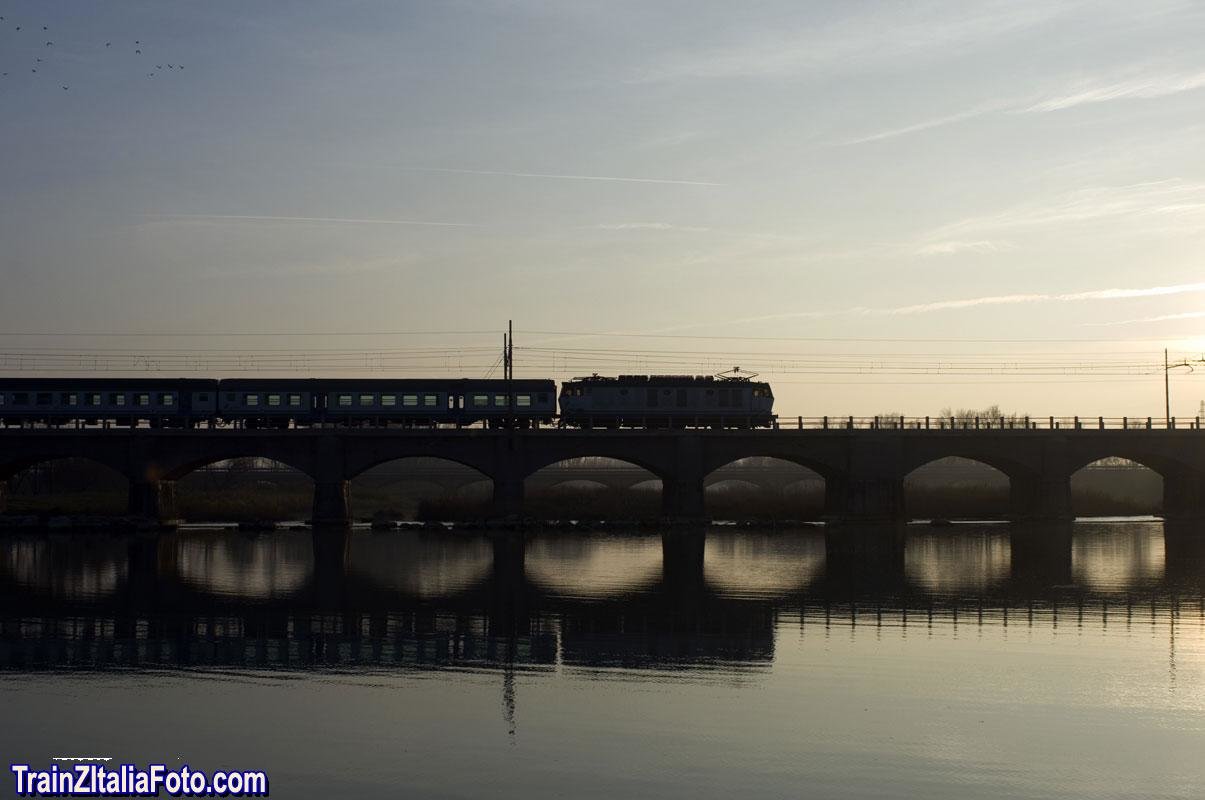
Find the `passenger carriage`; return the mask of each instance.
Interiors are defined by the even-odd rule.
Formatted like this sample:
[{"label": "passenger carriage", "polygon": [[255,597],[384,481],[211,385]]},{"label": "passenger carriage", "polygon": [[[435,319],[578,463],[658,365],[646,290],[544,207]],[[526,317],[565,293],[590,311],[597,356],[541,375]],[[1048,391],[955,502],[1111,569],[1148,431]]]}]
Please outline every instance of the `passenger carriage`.
[{"label": "passenger carriage", "polygon": [[59,427],[73,425],[109,425],[135,427],[144,424],[154,427],[191,427],[212,418],[216,410],[218,381],[205,379],[51,378],[0,378],[0,422],[6,425],[36,424]]}]

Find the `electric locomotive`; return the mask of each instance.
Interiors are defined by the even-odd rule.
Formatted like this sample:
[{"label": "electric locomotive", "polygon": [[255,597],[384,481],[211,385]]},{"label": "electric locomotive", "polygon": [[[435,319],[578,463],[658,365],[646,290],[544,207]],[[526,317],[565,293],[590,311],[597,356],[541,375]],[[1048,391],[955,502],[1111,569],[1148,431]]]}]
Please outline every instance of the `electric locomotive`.
[{"label": "electric locomotive", "polygon": [[637,427],[648,428],[691,427],[738,428],[769,427],[773,425],[773,395],[768,383],[751,380],[757,375],[741,372],[738,368],[716,376],[664,375],[621,375],[617,377],[592,376],[573,379],[562,383],[560,399],[561,420],[564,425],[581,428],[602,427]]}]

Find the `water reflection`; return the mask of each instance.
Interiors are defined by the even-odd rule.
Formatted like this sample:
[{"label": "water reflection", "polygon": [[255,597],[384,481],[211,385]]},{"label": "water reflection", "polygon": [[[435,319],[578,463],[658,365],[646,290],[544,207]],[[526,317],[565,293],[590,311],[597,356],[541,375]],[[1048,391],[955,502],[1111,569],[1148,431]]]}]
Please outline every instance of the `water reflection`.
[{"label": "water reflection", "polygon": [[126,582],[128,570],[126,540],[103,537],[80,538],[67,536],[46,537],[16,537],[0,540],[0,575],[3,581],[21,587],[32,596],[46,596],[66,600],[86,600],[110,597]]},{"label": "water reflection", "polygon": [[492,545],[482,536],[416,532],[402,535],[364,532],[351,538],[348,555],[348,569],[383,591],[426,599],[452,596],[482,582],[488,576],[493,560]]},{"label": "water reflection", "polygon": [[1011,541],[1008,533],[1000,531],[997,526],[990,530],[969,530],[947,533],[918,532],[907,535],[904,551],[904,569],[908,580],[917,586],[931,592],[945,594],[964,592],[979,592],[1002,584],[1011,577]]},{"label": "water reflection", "polygon": [[595,599],[621,595],[647,589],[660,577],[662,569],[662,542],[657,535],[633,535],[620,536],[570,535],[550,536],[535,536],[527,542],[525,550],[525,569],[527,578],[538,587],[556,595]]},{"label": "water reflection", "polygon": [[707,533],[704,560],[704,576],[706,584],[722,596],[786,597],[803,591],[825,571],[825,539],[823,531],[812,531],[785,533],[768,533],[715,529]]},{"label": "water reflection", "polygon": [[313,572],[313,548],[310,535],[303,531],[283,531],[265,535],[249,535],[227,530],[210,530],[173,534],[164,538],[159,547],[160,558],[166,561],[184,585],[214,595],[256,601],[287,598],[293,595],[308,582]]},{"label": "water reflection", "polygon": [[1122,525],[1102,523],[1084,523],[1077,526],[1071,549],[1071,568],[1074,582],[1094,591],[1111,592],[1129,591],[1158,583],[1165,575],[1165,544],[1162,526],[1157,523]]},{"label": "water reflection", "polygon": [[1041,609],[1107,607],[1116,594],[1147,598],[1158,607],[1201,595],[1202,561],[1187,557],[1179,570],[1164,569],[1170,553],[1205,553],[1194,531],[1167,530],[1158,521],[1034,528],[812,530],[789,533],[701,529],[642,535],[441,532],[339,533],[281,532],[251,536],[227,531],[188,529],[160,539],[85,534],[8,538],[0,549],[0,595],[5,599],[2,664],[22,668],[35,665],[134,666],[151,664],[253,666],[262,668],[554,664],[644,669],[725,664],[740,671],[772,660],[776,626],[782,614],[846,618],[854,625],[871,609],[876,619],[973,611],[979,620]]}]

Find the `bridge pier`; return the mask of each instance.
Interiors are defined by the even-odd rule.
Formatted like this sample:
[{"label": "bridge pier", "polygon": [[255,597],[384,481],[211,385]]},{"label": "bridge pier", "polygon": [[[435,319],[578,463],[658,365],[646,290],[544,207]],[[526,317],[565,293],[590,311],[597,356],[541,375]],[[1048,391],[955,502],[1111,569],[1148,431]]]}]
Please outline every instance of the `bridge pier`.
[{"label": "bridge pier", "polygon": [[350,532],[346,525],[338,524],[325,528],[315,525],[312,534],[314,569],[312,587],[315,608],[322,609],[342,608],[345,592],[347,571],[350,558]]},{"label": "bridge pier", "polygon": [[841,476],[826,481],[825,519],[832,523],[893,523],[907,519],[904,504],[904,484],[902,478],[886,476],[855,477]]},{"label": "bridge pier", "polygon": [[706,542],[706,532],[701,528],[690,530],[669,530],[662,533],[662,572],[663,584],[667,591],[679,597],[699,597],[705,593],[704,568],[704,561]]},{"label": "bridge pier", "polygon": [[1060,521],[1073,519],[1070,475],[1055,473],[1029,477],[1010,476],[1010,503],[1013,518],[1020,520]]},{"label": "bridge pier", "polygon": [[128,494],[127,511],[131,516],[138,516],[161,522],[177,519],[175,500],[175,482],[164,480],[137,480],[130,482]]},{"label": "bridge pier", "polygon": [[678,437],[675,442],[674,470],[658,476],[662,481],[662,508],[664,516],[677,519],[701,520],[706,517],[704,498],[703,446],[697,437]]},{"label": "bridge pier", "polygon": [[1205,478],[1198,471],[1183,469],[1173,473],[1169,472],[1163,475],[1163,518],[1169,520],[1191,520],[1205,517]]},{"label": "bridge pier", "polygon": [[662,493],[662,512],[665,517],[677,519],[696,520],[706,518],[703,480],[701,476],[674,476],[663,480]]},{"label": "bridge pier", "polygon": [[493,515],[497,517],[519,516],[523,513],[524,497],[524,479],[513,473],[508,472],[494,478],[493,483],[492,510]]},{"label": "bridge pier", "polygon": [[352,524],[350,493],[350,480],[315,480],[312,519],[312,524],[316,527],[348,527]]},{"label": "bridge pier", "polygon": [[1048,520],[1043,522],[1035,521],[1022,524],[1016,523],[1010,526],[1010,542],[1011,574],[1014,581],[1036,587],[1045,588],[1072,583],[1072,526],[1070,520]]}]

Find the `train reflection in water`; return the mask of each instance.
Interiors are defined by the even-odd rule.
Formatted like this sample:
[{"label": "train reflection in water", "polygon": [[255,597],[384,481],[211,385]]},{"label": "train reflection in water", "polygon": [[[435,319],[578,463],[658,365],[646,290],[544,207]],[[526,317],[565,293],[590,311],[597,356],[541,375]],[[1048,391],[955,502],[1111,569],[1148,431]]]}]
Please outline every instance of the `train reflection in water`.
[{"label": "train reflection in water", "polygon": [[254,535],[196,528],[157,538],[84,535],[10,537],[0,542],[0,592],[6,611],[0,620],[0,668],[21,670],[55,668],[423,669],[434,668],[556,668],[721,669],[732,676],[759,674],[773,662],[776,624],[788,618],[832,624],[891,626],[942,619],[990,624],[1071,614],[1088,619],[1201,608],[1201,533],[1148,522],[1122,525],[1079,524],[1050,529],[992,526],[886,536],[880,531],[735,532],[715,529],[648,535],[501,535],[495,538],[441,532],[335,534],[294,532]]}]

